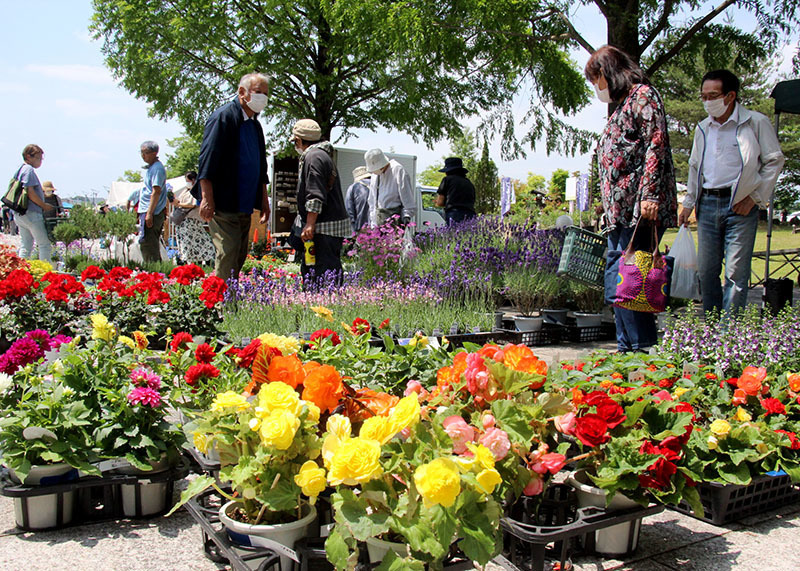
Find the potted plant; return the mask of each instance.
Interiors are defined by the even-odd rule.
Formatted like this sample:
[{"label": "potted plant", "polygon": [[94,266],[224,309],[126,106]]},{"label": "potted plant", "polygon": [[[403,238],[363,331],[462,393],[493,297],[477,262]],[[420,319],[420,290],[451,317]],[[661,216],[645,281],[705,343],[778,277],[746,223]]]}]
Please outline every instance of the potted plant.
[{"label": "potted plant", "polygon": [[[219,481],[230,482],[233,494],[221,489],[213,478],[202,476],[192,482],[170,513],[194,496],[212,486],[230,501],[220,508],[220,517],[233,541],[242,543],[246,536],[249,545],[269,546],[272,540],[291,549],[297,539],[305,536],[317,517],[313,499],[325,488],[324,472],[316,463],[322,444],[318,432],[320,408],[310,401],[302,400],[291,385],[278,381],[261,384],[256,398],[250,400],[240,393],[229,391],[218,394],[209,408],[198,417],[194,441],[202,453],[213,445],[219,454],[221,464]],[[291,569],[291,560],[282,556],[282,569]]]},{"label": "potted plant", "polygon": [[522,331],[535,331],[541,329],[544,317],[534,317],[534,313],[545,305],[551,299],[555,296],[559,286],[557,277],[554,273],[527,267],[514,267],[507,270],[503,276],[506,296],[512,301],[522,315],[518,318],[514,318],[517,328]]},{"label": "potted plant", "polygon": [[602,321],[602,311],[605,305],[604,294],[603,290],[591,287],[581,283],[573,281],[570,284],[571,293],[576,306],[575,316],[578,327],[595,327],[600,325]]}]

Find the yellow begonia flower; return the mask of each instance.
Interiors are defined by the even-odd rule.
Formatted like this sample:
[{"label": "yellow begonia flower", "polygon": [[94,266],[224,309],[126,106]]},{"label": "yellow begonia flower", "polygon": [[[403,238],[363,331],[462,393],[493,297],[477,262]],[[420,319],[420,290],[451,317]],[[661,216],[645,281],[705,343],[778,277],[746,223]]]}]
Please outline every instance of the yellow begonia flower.
[{"label": "yellow begonia flower", "polygon": [[125,345],[132,349],[136,349],[136,344],[134,340],[129,337],[122,335],[121,334],[118,338],[119,342],[120,342]]},{"label": "yellow begonia flower", "polygon": [[330,322],[334,322],[333,315],[331,310],[325,307],[321,306],[313,306],[309,308],[318,316]]},{"label": "yellow begonia flower", "polygon": [[769,447],[764,442],[760,442],[756,444],[756,450],[761,454],[765,454],[769,452]]},{"label": "yellow begonia flower", "polygon": [[414,474],[414,482],[423,499],[423,503],[427,508],[436,505],[440,505],[446,508],[453,505],[461,490],[458,467],[452,460],[444,458],[438,458],[417,468]]},{"label": "yellow begonia flower", "polygon": [[331,459],[328,480],[329,484],[336,486],[341,484],[350,485],[362,484],[379,477],[383,474],[383,469],[380,463],[381,447],[377,441],[357,437],[343,441],[333,455]]},{"label": "yellow begonia flower", "polygon": [[334,414],[329,417],[326,424],[327,431],[340,439],[345,439],[350,437],[352,432],[352,428],[350,419],[344,415]]},{"label": "yellow begonia flower", "polygon": [[286,410],[297,416],[302,410],[302,403],[296,391],[289,385],[279,381],[262,385],[258,394],[258,404],[269,414],[277,410]]},{"label": "yellow begonia flower", "polygon": [[707,441],[707,445],[709,450],[716,450],[718,447],[718,440],[715,436],[711,435],[709,435]]},{"label": "yellow begonia flower", "polygon": [[283,356],[288,356],[297,353],[300,347],[300,343],[299,340],[293,337],[280,336],[270,333],[265,333],[258,336],[258,338],[262,344],[279,350]]},{"label": "yellow begonia flower", "polygon": [[413,347],[417,346],[422,347],[426,347],[429,345],[429,341],[428,337],[419,334],[415,334],[415,336],[409,340],[408,346]]},{"label": "yellow begonia flower", "polygon": [[295,483],[300,487],[303,494],[311,498],[316,498],[326,488],[327,484],[325,474],[325,470],[312,461],[306,461],[302,466],[298,474],[294,478]]},{"label": "yellow begonia flower", "polygon": [[412,394],[402,398],[392,410],[389,416],[389,421],[393,435],[398,433],[405,429],[414,425],[420,420],[420,406],[418,398],[416,394]]},{"label": "yellow begonia flower", "polygon": [[473,467],[483,470],[491,470],[495,468],[495,458],[493,453],[486,447],[480,444],[467,443],[468,449],[473,452],[474,456]]},{"label": "yellow begonia flower", "polygon": [[260,428],[262,415],[257,417],[251,418],[248,423],[249,428],[253,431],[258,431]]},{"label": "yellow begonia flower", "polygon": [[208,450],[208,446],[209,440],[206,434],[199,432],[193,432],[193,441],[194,445],[202,454],[206,454]]},{"label": "yellow begonia flower", "polygon": [[730,424],[726,420],[718,419],[711,423],[710,430],[715,436],[719,438],[727,436],[731,429]]},{"label": "yellow begonia flower", "polygon": [[738,407],[735,417],[738,421],[743,422],[748,422],[752,420],[752,417],[747,411],[740,407]]},{"label": "yellow begonia flower", "polygon": [[92,339],[98,339],[108,341],[114,338],[115,332],[114,324],[111,324],[105,316],[101,314],[94,314],[91,316],[92,328],[93,326],[92,335]]},{"label": "yellow begonia flower", "polygon": [[320,419],[321,412],[319,407],[315,404],[311,402],[307,401],[303,401],[309,410],[307,419],[314,423],[318,423]]},{"label": "yellow begonia flower", "polygon": [[260,432],[262,443],[269,447],[273,447],[279,450],[286,450],[292,445],[296,432],[300,425],[299,419],[293,414],[286,410],[277,410],[272,412],[269,416],[263,419],[260,426]]},{"label": "yellow begonia flower", "polygon": [[392,426],[388,417],[378,416],[372,416],[364,421],[359,434],[361,438],[376,440],[382,445],[387,443],[397,433],[392,431]]},{"label": "yellow begonia flower", "polygon": [[481,491],[487,495],[492,493],[495,487],[501,483],[502,479],[498,471],[494,469],[484,469],[477,476],[477,480]]},{"label": "yellow begonia flower", "polygon": [[689,389],[682,387],[678,387],[673,390],[673,397],[678,398],[684,394],[689,391]]},{"label": "yellow begonia flower", "polygon": [[242,395],[233,391],[227,391],[217,395],[211,405],[211,411],[218,412],[232,408],[237,411],[246,410],[250,405],[246,398]]}]

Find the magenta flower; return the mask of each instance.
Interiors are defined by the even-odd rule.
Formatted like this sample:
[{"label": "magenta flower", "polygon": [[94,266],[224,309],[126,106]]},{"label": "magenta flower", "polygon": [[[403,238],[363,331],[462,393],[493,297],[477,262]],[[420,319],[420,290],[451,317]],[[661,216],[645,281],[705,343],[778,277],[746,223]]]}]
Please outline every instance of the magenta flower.
[{"label": "magenta flower", "polygon": [[134,388],[127,396],[128,400],[131,405],[138,405],[149,406],[152,408],[158,407],[161,403],[161,396],[159,392],[147,386]]},{"label": "magenta flower", "polygon": [[134,385],[144,387],[149,387],[150,389],[157,390],[161,387],[161,380],[160,376],[145,367],[139,367],[131,371],[130,378]]}]

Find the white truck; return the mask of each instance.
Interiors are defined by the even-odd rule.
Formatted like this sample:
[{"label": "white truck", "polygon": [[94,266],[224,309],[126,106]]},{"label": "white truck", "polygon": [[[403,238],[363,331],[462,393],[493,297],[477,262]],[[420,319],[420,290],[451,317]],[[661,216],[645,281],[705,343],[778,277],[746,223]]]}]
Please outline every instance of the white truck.
[{"label": "white truck", "polygon": [[[296,194],[298,170],[298,157],[280,158],[270,157],[271,202],[272,208],[270,227],[274,237],[279,239],[287,237],[297,213],[297,201]],[[444,225],[445,221],[441,210],[432,205],[437,189],[433,187],[416,186],[417,215],[415,221],[419,230]],[[353,182],[352,171],[358,166],[363,166],[365,150],[351,149],[340,147],[335,147],[334,159],[338,169],[343,195]],[[399,162],[407,171],[412,181],[416,181],[416,156],[386,152],[386,156]]]}]

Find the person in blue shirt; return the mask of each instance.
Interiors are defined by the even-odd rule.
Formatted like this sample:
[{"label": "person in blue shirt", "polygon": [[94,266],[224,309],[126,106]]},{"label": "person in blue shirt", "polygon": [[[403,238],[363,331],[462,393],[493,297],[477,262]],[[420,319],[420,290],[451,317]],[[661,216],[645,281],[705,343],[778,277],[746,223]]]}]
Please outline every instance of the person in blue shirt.
[{"label": "person in blue shirt", "polygon": [[251,216],[254,210],[261,210],[260,223],[265,224],[269,218],[270,211],[266,154],[264,134],[258,117],[267,104],[268,78],[260,73],[251,73],[241,77],[236,98],[214,111],[206,122],[199,158],[198,178],[201,190],[200,217],[207,222],[216,251],[215,274],[224,280],[239,274],[249,252]]},{"label": "person in blue shirt", "polygon": [[38,258],[50,263],[52,250],[44,222],[43,213],[51,211],[53,207],[46,203],[43,190],[35,170],[41,166],[44,154],[42,148],[37,145],[32,144],[25,147],[22,154],[24,161],[17,174],[17,179],[21,181],[28,195],[28,207],[25,214],[16,214],[15,218],[21,238],[21,245],[19,253],[20,258],[28,258],[32,255],[34,240],[38,248]]},{"label": "person in blue shirt", "polygon": [[160,248],[160,239],[166,214],[167,194],[165,190],[166,178],[166,172],[164,166],[158,159],[159,145],[153,141],[145,141],[140,148],[142,158],[147,164],[143,187],[141,191],[137,212],[138,212],[140,227],[143,231],[143,235],[140,239],[140,246],[143,262],[161,261]]}]

